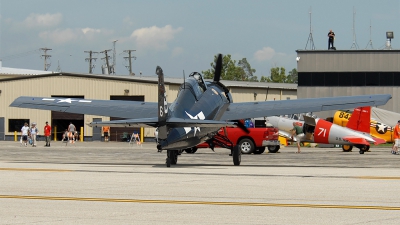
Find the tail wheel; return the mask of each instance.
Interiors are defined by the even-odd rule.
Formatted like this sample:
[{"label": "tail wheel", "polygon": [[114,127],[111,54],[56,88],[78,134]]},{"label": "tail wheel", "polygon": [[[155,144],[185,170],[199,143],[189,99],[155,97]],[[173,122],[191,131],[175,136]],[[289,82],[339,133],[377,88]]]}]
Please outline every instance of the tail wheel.
[{"label": "tail wheel", "polygon": [[359,148],[359,152],[360,154],[364,154],[364,152],[367,152],[369,150],[370,146],[368,145],[364,145],[359,147],[357,148]]},{"label": "tail wheel", "polygon": [[352,151],[353,146],[349,145],[342,145],[342,148],[344,152],[348,152]]},{"label": "tail wheel", "polygon": [[255,149],[254,144],[255,143],[251,142],[253,141],[247,138],[243,138],[245,139],[240,140],[238,144],[238,145],[240,149],[243,154],[249,154],[253,153],[254,149]]},{"label": "tail wheel", "polygon": [[237,145],[233,147],[233,152],[232,154],[233,158],[233,162],[235,166],[239,166],[241,162],[241,155],[242,153],[240,147],[239,149],[239,145]]},{"label": "tail wheel", "polygon": [[197,147],[194,147],[186,149],[184,151],[189,154],[192,154],[196,152],[198,148]]}]

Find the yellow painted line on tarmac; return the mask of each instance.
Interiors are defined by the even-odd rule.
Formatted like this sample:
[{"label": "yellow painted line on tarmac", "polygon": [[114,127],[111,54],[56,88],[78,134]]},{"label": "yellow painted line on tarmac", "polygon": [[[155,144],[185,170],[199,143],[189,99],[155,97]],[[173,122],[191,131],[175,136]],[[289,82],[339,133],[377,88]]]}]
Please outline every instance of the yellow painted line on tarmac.
[{"label": "yellow painted line on tarmac", "polygon": [[345,205],[338,205],[316,204],[290,204],[268,203],[244,202],[225,202],[203,201],[190,201],[168,200],[156,200],[134,199],[126,199],[104,198],[90,198],[68,197],[46,196],[32,196],[10,195],[0,195],[0,199],[25,199],[44,200],[67,201],[84,201],[107,202],[132,203],[141,203],[164,204],[176,204],[199,205],[212,205],[235,206],[246,206],[269,207],[283,207],[306,208],[318,208],[351,209],[358,209],[381,210],[400,210],[400,207],[386,206],[379,206]]},{"label": "yellow painted line on tarmac", "polygon": [[0,168],[0,171],[16,171],[33,172],[71,172],[74,170],[57,169],[52,169],[36,168]]},{"label": "yellow painted line on tarmac", "polygon": [[400,180],[400,177],[392,177],[376,176],[360,176],[356,178],[363,179],[370,179],[385,180]]}]

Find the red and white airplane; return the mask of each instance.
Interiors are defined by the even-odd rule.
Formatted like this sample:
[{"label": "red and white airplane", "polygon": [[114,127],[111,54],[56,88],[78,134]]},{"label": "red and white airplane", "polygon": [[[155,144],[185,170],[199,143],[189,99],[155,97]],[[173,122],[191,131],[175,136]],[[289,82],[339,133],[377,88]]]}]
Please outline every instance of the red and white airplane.
[{"label": "red and white airplane", "polygon": [[[353,114],[349,120],[347,127],[342,127],[322,119],[309,116],[303,115],[304,121],[291,118],[282,117],[275,116],[267,117],[269,123],[278,128],[281,136],[288,138],[292,138],[291,131],[293,128],[293,121],[303,128],[304,135],[300,141],[303,142],[307,142],[323,144],[337,144],[342,145],[343,151],[351,151],[354,146],[359,148],[359,153],[362,154],[370,149],[370,144],[376,144],[374,145],[385,143],[384,139],[377,138],[370,135],[370,121],[371,107],[360,107],[355,109]],[[297,141],[295,137],[292,140]]]}]

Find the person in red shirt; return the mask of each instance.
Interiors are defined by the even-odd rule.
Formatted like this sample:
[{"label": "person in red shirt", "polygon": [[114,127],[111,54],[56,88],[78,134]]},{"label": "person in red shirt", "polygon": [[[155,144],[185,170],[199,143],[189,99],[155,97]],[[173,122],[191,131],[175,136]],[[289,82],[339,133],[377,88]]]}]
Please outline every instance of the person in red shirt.
[{"label": "person in red shirt", "polygon": [[398,155],[399,154],[398,149],[400,142],[400,119],[396,125],[395,124],[393,135],[394,133],[394,140],[395,142],[391,153],[394,154]]},{"label": "person in red shirt", "polygon": [[49,125],[47,121],[46,120],[46,124],[44,128],[44,134],[46,143],[45,147],[50,147],[51,131],[51,126]]}]

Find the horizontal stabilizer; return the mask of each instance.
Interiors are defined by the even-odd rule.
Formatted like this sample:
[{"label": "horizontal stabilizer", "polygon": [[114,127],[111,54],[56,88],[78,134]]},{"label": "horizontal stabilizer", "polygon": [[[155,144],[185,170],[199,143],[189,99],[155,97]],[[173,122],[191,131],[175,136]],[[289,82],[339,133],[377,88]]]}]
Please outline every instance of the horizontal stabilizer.
[{"label": "horizontal stabilizer", "polygon": [[374,143],[375,145],[387,143],[386,142],[384,139],[375,137],[371,137],[373,138],[375,142]]},{"label": "horizontal stabilizer", "polygon": [[343,140],[347,141],[353,144],[369,145],[371,144],[363,138],[362,137],[352,136],[345,136],[347,137],[343,137]]}]

